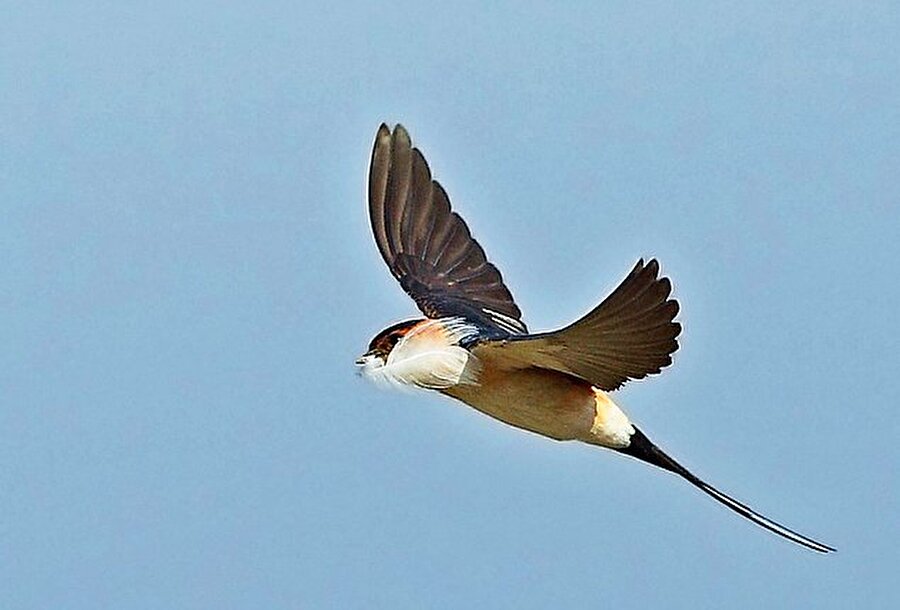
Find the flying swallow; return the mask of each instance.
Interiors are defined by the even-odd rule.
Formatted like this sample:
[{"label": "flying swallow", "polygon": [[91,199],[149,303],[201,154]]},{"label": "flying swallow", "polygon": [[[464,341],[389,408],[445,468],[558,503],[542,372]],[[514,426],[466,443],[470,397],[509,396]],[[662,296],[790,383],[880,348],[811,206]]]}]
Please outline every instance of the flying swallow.
[{"label": "flying swallow", "polygon": [[460,215],[452,211],[447,193],[432,176],[427,162],[400,124],[392,131],[383,123],[377,132],[369,170],[368,203],[371,224],[378,249],[396,279],[426,317],[399,322],[378,333],[357,363],[366,377],[389,385],[418,387],[443,393],[507,424],[560,441],[577,441],[618,451],[678,475],[719,502],[758,525],[800,545],[825,554],[835,549],[798,533],[758,513],[695,476],[650,441],[608,395],[626,382],[655,374],[671,364],[681,326],[675,319],[680,307],[671,296],[671,281],[660,275],[658,261],[640,259],[616,289],[586,316],[555,332],[530,333],[498,269],[487,258]]}]

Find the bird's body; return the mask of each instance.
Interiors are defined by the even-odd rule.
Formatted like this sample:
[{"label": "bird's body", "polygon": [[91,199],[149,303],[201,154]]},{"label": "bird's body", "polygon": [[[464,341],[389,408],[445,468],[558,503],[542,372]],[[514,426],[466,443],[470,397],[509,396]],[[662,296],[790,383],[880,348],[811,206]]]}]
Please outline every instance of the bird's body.
[{"label": "bird's body", "polygon": [[506,424],[558,440],[578,440],[611,448],[625,447],[632,428],[627,418],[606,393],[577,378],[541,368],[529,366],[505,357],[502,350],[481,349],[477,344],[468,350],[457,345],[461,336],[477,337],[476,327],[460,328],[464,323],[455,318],[435,319],[413,320],[405,330],[403,337],[391,351],[383,366],[369,366],[363,370],[376,381],[435,390],[458,400]]},{"label": "bird's body", "polygon": [[459,384],[443,390],[442,393],[457,399],[482,412],[507,424],[557,440],[574,440],[615,448],[625,446],[632,426],[624,414],[606,393],[579,379],[537,367],[523,367],[498,355],[488,353],[481,357],[477,347],[472,351],[479,363],[480,372],[477,384]]},{"label": "bird's body", "polygon": [[506,424],[560,441],[577,441],[612,449],[677,474],[721,503],[763,527],[797,543],[822,553],[835,550],[766,518],[699,479],[654,445],[607,395],[627,381],[658,373],[671,362],[682,326],[674,320],[679,310],[668,279],[659,275],[658,262],[640,260],[617,288],[599,305],[577,321],[558,331],[530,334],[498,270],[488,261],[480,245],[473,239],[464,221],[452,211],[444,189],[434,180],[420,150],[412,148],[408,133],[398,124],[393,133],[383,124],[376,137],[369,174],[369,211],[376,242],[391,271],[427,317],[394,324],[377,335],[357,363],[368,377],[381,383],[434,390],[458,400]]},{"label": "bird's body", "polygon": [[540,434],[556,440],[584,439],[592,421],[592,392],[590,386],[582,382],[538,368],[517,369],[504,366],[503,362],[490,357],[482,361],[478,384],[461,384],[445,389],[443,393],[459,400],[494,418],[512,426]]}]

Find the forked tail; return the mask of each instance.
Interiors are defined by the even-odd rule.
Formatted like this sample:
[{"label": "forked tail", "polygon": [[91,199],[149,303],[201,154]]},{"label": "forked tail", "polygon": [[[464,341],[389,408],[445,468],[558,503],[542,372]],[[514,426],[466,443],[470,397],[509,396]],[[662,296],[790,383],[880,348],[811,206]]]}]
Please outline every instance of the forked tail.
[{"label": "forked tail", "polygon": [[818,552],[827,553],[837,550],[798,533],[756,512],[747,506],[706,483],[687,470],[666,454],[648,439],[641,431],[635,428],[635,433],[631,436],[629,446],[616,450],[669,471],[682,477],[719,502],[760,526],[791,541]]}]

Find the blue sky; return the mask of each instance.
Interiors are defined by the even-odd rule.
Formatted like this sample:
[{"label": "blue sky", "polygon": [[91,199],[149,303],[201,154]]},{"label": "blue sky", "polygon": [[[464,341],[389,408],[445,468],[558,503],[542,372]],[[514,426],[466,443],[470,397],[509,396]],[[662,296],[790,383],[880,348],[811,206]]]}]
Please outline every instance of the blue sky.
[{"label": "blue sky", "polygon": [[[299,3],[28,3],[7,6],[0,28],[0,434],[0,606],[7,608],[297,608],[896,607],[900,512],[898,260],[900,256],[900,9],[892,2],[703,3],[637,2],[547,4],[341,3],[313,7]],[[757,529],[673,477],[596,448],[558,443],[510,429],[437,395],[381,392],[356,376],[352,362],[381,327],[417,313],[380,261],[365,217],[365,175],[374,132],[381,121],[404,123],[514,293],[532,330],[567,324],[600,301],[641,256],[658,256],[682,306],[683,344],[666,374],[627,386],[617,397],[647,434],[696,473],[779,521],[839,548],[837,555],[821,557]]]}]

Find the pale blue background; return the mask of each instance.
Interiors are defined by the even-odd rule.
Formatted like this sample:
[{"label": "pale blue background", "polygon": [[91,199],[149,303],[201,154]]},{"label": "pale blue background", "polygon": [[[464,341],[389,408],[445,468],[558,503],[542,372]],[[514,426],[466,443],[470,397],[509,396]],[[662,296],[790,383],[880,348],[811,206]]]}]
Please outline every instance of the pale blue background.
[{"label": "pale blue background", "polygon": [[[402,4],[202,3],[4,3],[0,36],[0,608],[805,608],[898,607],[900,322],[900,10],[896,2],[714,2],[543,3]],[[684,335],[674,366],[658,378],[628,386],[619,397],[649,435],[697,472],[760,510],[841,550],[820,557],[757,529],[671,476],[594,448],[560,444],[515,431],[438,396],[382,393],[356,376],[352,362],[380,327],[416,313],[380,261],[364,215],[365,175],[373,134],[380,121],[404,122],[512,289],[535,331],[566,323],[599,301],[641,256],[658,255],[683,307]]]}]

